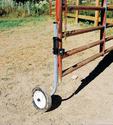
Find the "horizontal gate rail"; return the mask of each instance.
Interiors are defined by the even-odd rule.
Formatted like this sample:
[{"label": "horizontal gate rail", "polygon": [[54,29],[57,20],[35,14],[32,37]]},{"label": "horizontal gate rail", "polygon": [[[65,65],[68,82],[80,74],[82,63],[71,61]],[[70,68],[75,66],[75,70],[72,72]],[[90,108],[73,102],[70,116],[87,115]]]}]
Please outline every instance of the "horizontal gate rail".
[{"label": "horizontal gate rail", "polygon": [[79,68],[80,68],[85,65],[94,60],[98,58],[104,54],[105,54],[113,50],[113,46],[108,48],[105,50],[105,51],[94,55],[78,63],[68,68],[63,71],[63,76],[65,76],[74,71],[78,69]]},{"label": "horizontal gate rail", "polygon": [[63,59],[64,58],[65,58],[80,52],[88,49],[98,45],[104,41],[102,40],[98,40],[98,41],[91,43],[88,44],[74,49],[68,51],[64,53]]},{"label": "horizontal gate rail", "polygon": [[74,71],[83,66],[96,59],[97,58],[98,58],[104,54],[103,52],[96,54],[78,63],[68,68],[63,71],[63,76],[65,76]]},{"label": "horizontal gate rail", "polygon": [[[104,28],[104,26],[98,26],[94,27],[90,27],[85,29],[80,29],[76,30],[68,31],[65,33],[63,32],[62,38],[66,37],[64,36],[68,37],[81,34],[86,33],[93,31],[100,30]],[[113,27],[113,24],[109,24],[105,27],[108,28]]]},{"label": "horizontal gate rail", "polygon": [[[66,51],[63,56],[63,59],[70,56],[83,51],[96,46],[104,42],[102,41],[104,40],[98,40],[98,41],[91,43],[90,43],[86,45],[84,45],[80,47],[70,50]],[[110,37],[106,37],[106,42],[112,40],[113,38],[113,36],[108,36]]]},{"label": "horizontal gate rail", "polygon": [[84,29],[80,29],[76,30],[68,31],[65,33],[63,31],[63,36],[62,36],[64,39],[65,35],[67,37],[81,34],[86,33],[93,31],[100,30],[104,28],[104,26],[95,26],[97,27],[92,27]]}]

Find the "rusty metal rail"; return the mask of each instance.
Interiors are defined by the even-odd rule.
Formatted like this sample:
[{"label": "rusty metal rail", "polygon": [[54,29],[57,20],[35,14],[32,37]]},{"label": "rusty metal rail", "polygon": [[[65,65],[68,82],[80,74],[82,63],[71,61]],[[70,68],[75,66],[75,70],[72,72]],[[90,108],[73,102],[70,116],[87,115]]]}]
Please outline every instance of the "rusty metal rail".
[{"label": "rusty metal rail", "polygon": [[97,27],[92,27],[84,29],[80,29],[76,30],[68,31],[65,33],[63,31],[63,37],[62,35],[63,39],[66,35],[66,37],[73,36],[81,34],[86,33],[93,31],[100,30],[104,28],[104,26],[95,26]]},{"label": "rusty metal rail", "polygon": [[80,52],[86,50],[95,46],[98,45],[104,41],[102,40],[98,40],[98,41],[91,43],[88,44],[74,49],[68,51],[64,53],[63,58],[65,58]]},{"label": "rusty metal rail", "polygon": [[63,71],[63,76],[67,75],[72,72],[85,65],[99,57],[103,55],[105,53],[101,52],[103,53],[99,53],[92,56],[74,65],[68,68]]},{"label": "rusty metal rail", "polygon": [[[65,33],[63,32],[62,38],[66,37],[64,36],[68,37],[77,35],[90,32],[93,31],[100,30],[104,28],[104,26],[98,26],[94,27],[91,27],[83,29],[74,30],[70,31],[68,31]],[[113,24],[109,24],[105,27],[108,28],[113,27]]]},{"label": "rusty metal rail", "polygon": [[105,50],[105,51],[94,55],[78,63],[64,70],[63,71],[63,76],[65,76],[74,71],[78,69],[92,61],[107,53],[113,50],[113,46],[108,48]]},{"label": "rusty metal rail", "polygon": [[[96,46],[102,43],[103,43],[104,40],[98,40],[98,41],[91,43],[90,43],[86,45],[80,46],[82,47],[75,48],[71,50],[66,51],[63,56],[63,59],[70,56],[80,52],[88,49]],[[113,36],[108,36],[110,37],[106,37],[106,42],[107,42],[113,39]]]}]

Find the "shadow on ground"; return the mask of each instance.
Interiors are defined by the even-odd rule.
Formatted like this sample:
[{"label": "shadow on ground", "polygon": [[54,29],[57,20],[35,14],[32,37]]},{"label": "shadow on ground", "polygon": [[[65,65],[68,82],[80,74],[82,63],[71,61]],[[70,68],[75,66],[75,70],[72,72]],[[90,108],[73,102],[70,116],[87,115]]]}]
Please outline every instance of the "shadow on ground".
[{"label": "shadow on ground", "polygon": [[59,95],[55,95],[52,97],[53,105],[50,111],[51,111],[59,107],[63,101],[65,101],[71,98],[75,95],[77,94],[82,90],[90,83],[91,83],[92,79],[93,80],[105,70],[113,61],[113,51],[112,51],[106,55],[99,63],[93,71],[85,78],[81,80],[81,84],[73,94],[71,94],[68,98],[62,99]]}]

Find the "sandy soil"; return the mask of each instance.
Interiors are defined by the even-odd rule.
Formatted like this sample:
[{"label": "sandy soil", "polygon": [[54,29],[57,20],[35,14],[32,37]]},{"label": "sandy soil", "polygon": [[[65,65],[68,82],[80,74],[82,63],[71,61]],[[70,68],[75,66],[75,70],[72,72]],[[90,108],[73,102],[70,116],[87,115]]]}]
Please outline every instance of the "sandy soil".
[{"label": "sandy soil", "polygon": [[[37,85],[45,89],[49,93],[53,79],[53,57],[51,47],[52,49],[52,21],[50,20],[45,23],[40,25],[40,27],[37,25],[31,25],[14,29],[8,31],[0,32],[0,125],[113,125],[113,62],[113,52],[90,63],[67,76],[63,78],[63,82],[58,87],[57,95],[54,101],[55,101],[53,109],[49,112],[45,113],[40,112],[33,107],[32,102],[32,89]],[[89,33],[69,38],[64,42],[64,46],[67,50],[99,39],[99,32],[95,32]],[[96,53],[99,51],[99,47],[98,47],[82,52],[69,58],[65,59],[63,63],[64,69],[67,67]],[[71,77],[76,74],[78,77],[75,81]],[[111,40],[107,46],[107,47],[111,44],[113,44]],[[69,96],[73,94],[73,96]]]}]

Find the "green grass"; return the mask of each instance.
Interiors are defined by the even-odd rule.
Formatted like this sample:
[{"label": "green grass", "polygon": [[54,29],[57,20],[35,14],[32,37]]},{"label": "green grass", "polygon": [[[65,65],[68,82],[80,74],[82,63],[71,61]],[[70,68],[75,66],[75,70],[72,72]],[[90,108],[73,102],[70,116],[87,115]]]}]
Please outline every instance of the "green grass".
[{"label": "green grass", "polygon": [[1,20],[0,23],[0,29],[3,29],[1,30],[5,29],[14,28],[15,27],[22,26],[22,25],[24,21],[25,20],[19,19],[21,20],[15,20],[17,19],[13,20]]},{"label": "green grass", "polygon": [[28,25],[36,25],[41,24],[48,20],[50,18],[47,16],[38,16],[36,17],[19,18],[0,18],[0,31],[8,30],[14,28],[20,27]]}]

